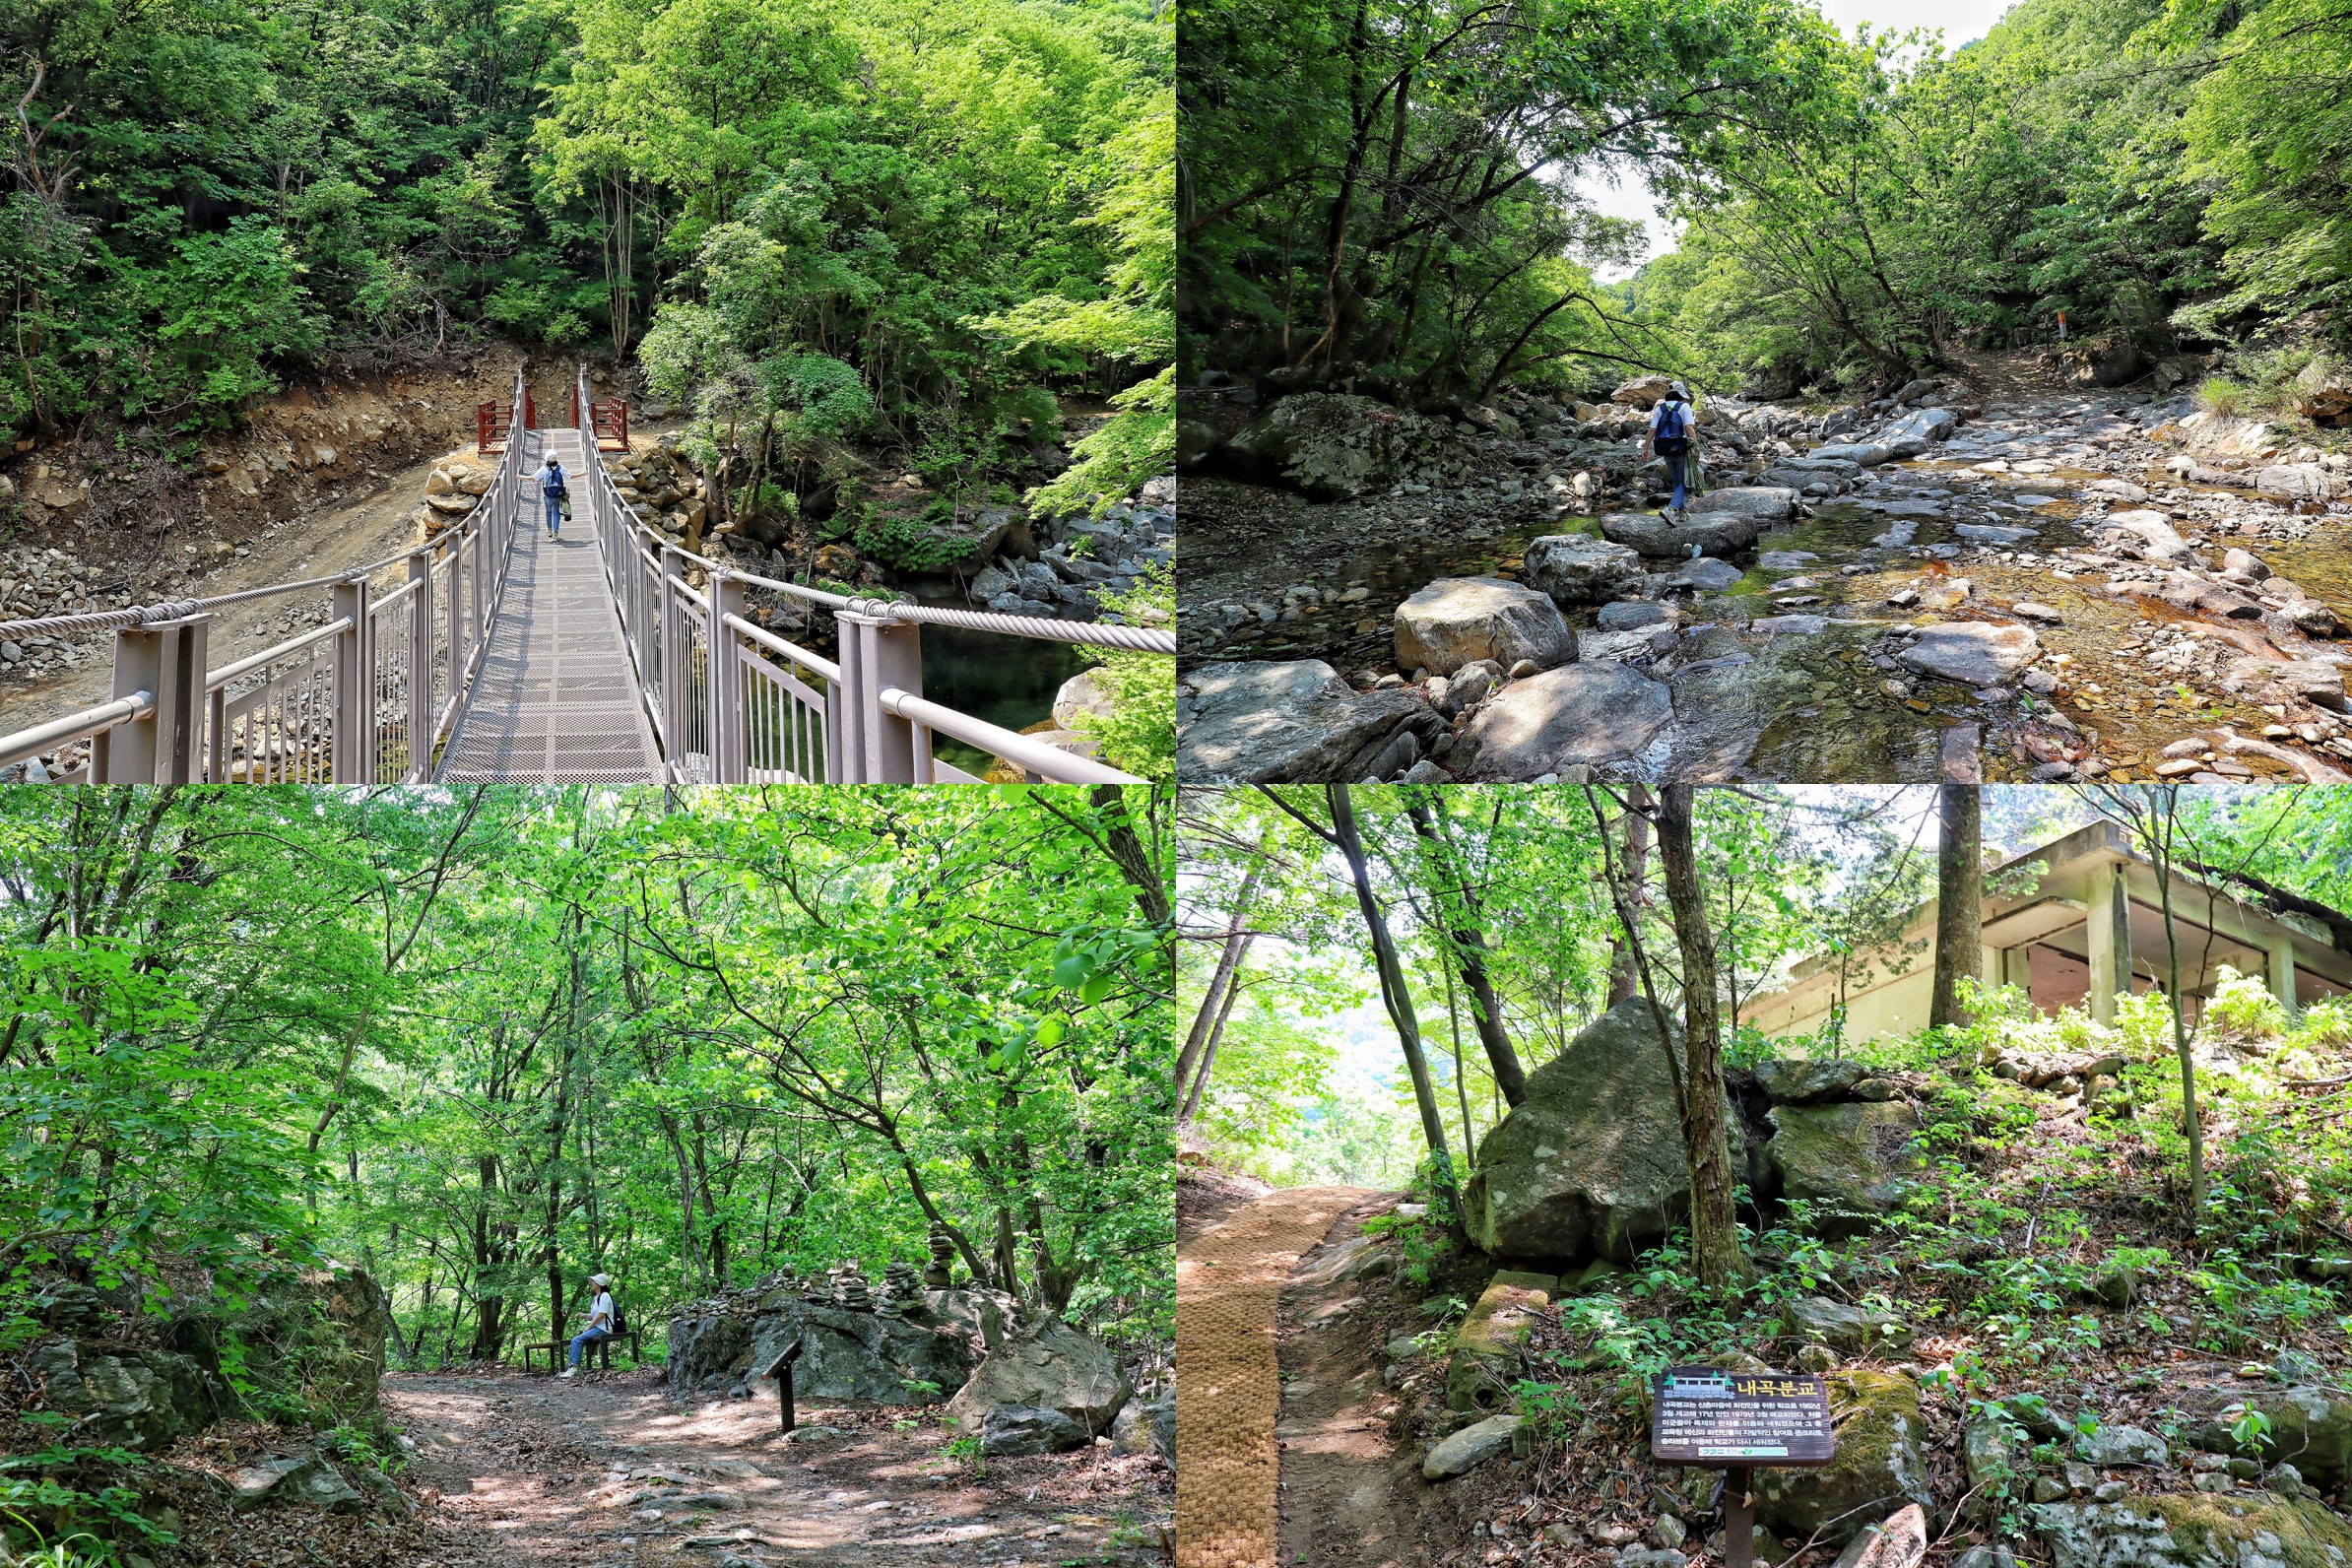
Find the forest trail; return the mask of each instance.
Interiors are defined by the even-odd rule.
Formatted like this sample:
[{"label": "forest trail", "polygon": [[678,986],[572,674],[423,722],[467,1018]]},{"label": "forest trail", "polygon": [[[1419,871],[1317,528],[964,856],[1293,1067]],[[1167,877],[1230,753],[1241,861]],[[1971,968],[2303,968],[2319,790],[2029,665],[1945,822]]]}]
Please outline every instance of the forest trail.
[{"label": "forest trail", "polygon": [[1275,1559],[1279,1385],[1276,1358],[1276,1322],[1279,1299],[1300,1258],[1320,1243],[1339,1218],[1384,1197],[1362,1187],[1325,1186],[1278,1190],[1242,1209],[1180,1246],[1177,1269],[1179,1396],[1178,1510],[1186,1525],[1177,1557],[1179,1568],[1270,1568]]},{"label": "forest trail", "polygon": [[804,1403],[798,1432],[781,1434],[773,1399],[674,1401],[648,1370],[561,1379],[528,1376],[387,1376],[381,1388],[386,1410],[419,1449],[406,1478],[425,1497],[443,1542],[433,1568],[629,1568],[659,1562],[709,1568],[866,1568],[904,1563],[955,1568],[1041,1568],[1069,1564],[1136,1565],[1163,1559],[1131,1517],[1141,1461],[1046,1459],[991,1462],[986,1482],[940,1456],[941,1432],[929,1426],[899,1433],[873,1415]]}]

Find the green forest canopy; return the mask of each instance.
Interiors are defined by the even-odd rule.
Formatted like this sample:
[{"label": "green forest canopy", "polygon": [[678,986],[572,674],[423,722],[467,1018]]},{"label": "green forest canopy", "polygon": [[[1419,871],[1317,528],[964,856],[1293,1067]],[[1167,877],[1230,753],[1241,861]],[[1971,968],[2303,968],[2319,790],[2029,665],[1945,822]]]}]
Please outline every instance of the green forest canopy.
[{"label": "green forest canopy", "polygon": [[[1884,384],[1967,349],[2047,339],[2062,309],[2073,333],[2121,332],[2147,348],[2270,342],[2288,321],[2346,336],[2352,208],[2352,18],[2316,0],[2022,0],[1980,41],[1947,53],[1921,36],[1840,35],[1810,5],[1770,0],[1532,0],[1526,5],[1338,3],[1287,8],[1275,27],[1230,0],[1187,0],[1182,68],[1183,350],[1187,363],[1309,375],[1380,370],[1424,394],[1478,394],[1505,380],[1602,386],[1633,364],[1683,370],[1724,391],[1755,371],[1771,386]],[[1587,266],[1624,258],[1631,236],[1577,195],[1576,176],[1637,170],[1684,223],[1680,246],[1614,290],[1595,289]]]},{"label": "green forest canopy", "polygon": [[668,1306],[776,1270],[922,1260],[933,1219],[953,1228],[958,1271],[1136,1347],[1172,1332],[1166,793],[1137,789],[345,792],[227,789],[11,791],[0,803],[8,1023],[1,1034],[0,1339],[22,1343],[30,1287],[61,1267],[149,1287],[318,1260],[369,1269],[392,1293],[400,1357],[495,1356],[570,1333],[571,1292],[590,1270],[610,1272],[653,1348]]},{"label": "green forest canopy", "polygon": [[227,421],[295,365],[423,352],[484,334],[562,348],[645,349],[651,380],[679,402],[714,404],[723,424],[780,425],[796,458],[870,428],[940,474],[1057,424],[1050,387],[1128,392],[1127,419],[1057,503],[1119,488],[1165,452],[1167,392],[1172,29],[1140,0],[12,0],[0,8],[15,179],[0,226],[6,413],[19,430],[52,430],[101,414],[180,432]]},{"label": "green forest canopy", "polygon": [[[1187,792],[1183,815],[1181,1013],[1189,1020],[1207,994],[1222,937],[1237,924],[1253,937],[1192,1129],[1217,1159],[1284,1184],[1331,1180],[1403,1186],[1427,1152],[1395,1031],[1380,1003],[1360,914],[1343,866],[1258,791]],[[1604,1011],[1629,957],[1604,878],[1627,867],[1625,818],[1603,795],[1611,839],[1607,853],[1582,788],[1365,788],[1350,791],[1371,858],[1376,892],[1399,943],[1456,1162],[1469,1168],[1479,1141],[1506,1110],[1460,978],[1461,947],[1446,931],[1477,930],[1504,1034],[1532,1073]],[[1726,1005],[1742,1005],[1782,983],[1796,960],[1888,943],[1936,884],[1934,791],[1914,786],[1700,789],[1694,837]],[[2333,907],[2352,907],[2352,802],[2325,788],[2182,790],[2183,817],[2201,857]],[[2097,796],[2047,787],[1986,787],[1982,840],[2015,854],[2051,841],[2103,814]],[[1642,919],[1651,955],[1668,977],[1668,1010],[1680,1009],[1670,983],[1675,944],[1654,851],[1647,852]],[[1857,1048],[1845,1040],[1772,1041],[1742,1022],[1725,1035],[1731,1061]],[[1410,817],[1416,805],[1428,812],[1454,859],[1441,859]],[[1925,973],[1932,957],[1923,942],[1890,960]],[[1312,815],[1320,790],[1288,789],[1281,794]],[[1466,928],[1460,886],[1469,884],[1479,904]],[[1239,898],[1252,865],[1261,869],[1245,906]]]}]

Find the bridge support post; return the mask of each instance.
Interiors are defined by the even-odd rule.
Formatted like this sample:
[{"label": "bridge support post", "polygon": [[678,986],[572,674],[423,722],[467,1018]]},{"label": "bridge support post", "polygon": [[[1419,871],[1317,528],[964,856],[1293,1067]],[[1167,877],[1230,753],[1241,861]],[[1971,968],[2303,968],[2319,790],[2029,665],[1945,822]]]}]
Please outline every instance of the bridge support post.
[{"label": "bridge support post", "polygon": [[112,694],[116,699],[145,691],[154,693],[155,705],[146,715],[95,738],[90,776],[98,783],[175,784],[192,782],[202,771],[200,745],[204,719],[209,617],[200,616],[121,628],[116,631]]},{"label": "bridge support post", "polygon": [[919,623],[854,611],[837,612],[844,691],[844,718],[850,727],[840,752],[846,782],[916,783],[915,728],[912,722],[882,709],[881,692],[893,687],[915,697],[923,694]]},{"label": "bridge support post", "polygon": [[749,782],[749,741],[742,692],[742,667],[737,654],[735,632],[726,624],[729,617],[743,617],[747,609],[743,581],[727,571],[713,570],[708,584],[711,613],[709,628],[708,732],[713,783],[738,784]]},{"label": "bridge support post", "polygon": [[408,556],[408,575],[412,590],[407,677],[409,754],[408,781],[423,782],[428,777],[431,760],[433,720],[431,640],[433,623],[429,556],[423,549]]},{"label": "bridge support post", "polygon": [[677,585],[682,577],[683,555],[677,547],[665,543],[660,557],[660,580],[655,591],[654,610],[658,620],[661,686],[659,696],[664,732],[661,738],[671,767],[683,766],[685,755],[685,650],[678,605]]},{"label": "bridge support post", "polygon": [[331,783],[342,785],[373,783],[374,691],[373,647],[368,632],[368,592],[364,577],[338,583],[332,591],[331,617],[352,622],[335,639],[334,708],[330,770]]}]

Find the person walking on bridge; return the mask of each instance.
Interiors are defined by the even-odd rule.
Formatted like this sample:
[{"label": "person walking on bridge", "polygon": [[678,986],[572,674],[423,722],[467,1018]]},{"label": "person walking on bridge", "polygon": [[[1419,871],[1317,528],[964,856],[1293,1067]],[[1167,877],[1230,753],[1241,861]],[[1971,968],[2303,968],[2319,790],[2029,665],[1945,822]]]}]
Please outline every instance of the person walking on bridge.
[{"label": "person walking on bridge", "polygon": [[545,459],[537,477],[543,496],[548,534],[551,539],[557,537],[562,516],[562,504],[567,497],[566,477],[557,458],[552,452]]},{"label": "person walking on bridge", "polygon": [[616,1306],[610,1288],[612,1282],[608,1274],[598,1274],[589,1277],[588,1284],[592,1293],[587,1328],[570,1340],[567,1366],[560,1376],[566,1379],[575,1376],[580,1367],[584,1346],[615,1338],[617,1330]]},{"label": "person walking on bridge", "polygon": [[1644,441],[1644,462],[1655,456],[1666,462],[1673,487],[1667,512],[1679,520],[1686,502],[1695,420],[1685,383],[1677,379],[1671,382],[1668,395],[1661,399],[1652,412]]}]

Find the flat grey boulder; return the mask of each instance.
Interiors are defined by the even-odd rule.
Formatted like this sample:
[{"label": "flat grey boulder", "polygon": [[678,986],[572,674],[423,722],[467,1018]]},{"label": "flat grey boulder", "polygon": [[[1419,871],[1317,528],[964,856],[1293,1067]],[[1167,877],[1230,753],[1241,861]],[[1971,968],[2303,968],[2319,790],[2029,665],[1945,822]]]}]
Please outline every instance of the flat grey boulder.
[{"label": "flat grey boulder", "polygon": [[[1689,1183],[1666,1049],[1679,1058],[1683,1045],[1679,1021],[1669,1010],[1665,1042],[1647,1001],[1637,996],[1611,1009],[1574,1037],[1561,1055],[1529,1074],[1526,1098],[1480,1140],[1475,1170],[1463,1194],[1470,1240],[1492,1257],[1564,1263],[1595,1256],[1626,1264],[1687,1219]],[[1731,1118],[1732,1166],[1741,1168],[1745,1145]]]},{"label": "flat grey boulder", "polygon": [[1604,605],[1596,616],[1596,625],[1602,631],[1626,631],[1661,625],[1673,625],[1680,619],[1670,606],[1649,601],[1624,601]]},{"label": "flat grey boulder", "polygon": [[1871,467],[1883,464],[1891,459],[1893,454],[1885,444],[1873,442],[1833,443],[1813,448],[1807,456],[1816,460],[1834,460],[1853,463],[1860,467]]},{"label": "flat grey boulder", "polygon": [[292,1503],[306,1504],[333,1513],[353,1513],[364,1510],[366,1498],[340,1475],[335,1467],[315,1453],[264,1460],[229,1477],[231,1512],[245,1512],[270,1504]]},{"label": "flat grey boulder", "polygon": [[2266,467],[2255,476],[2255,488],[2262,493],[2285,499],[2324,499],[2336,492],[2337,485],[2333,477],[2318,464],[2291,464]]},{"label": "flat grey boulder", "polygon": [[2347,707],[2342,668],[2321,660],[2303,660],[2264,665],[2263,674],[2301,699],[2339,712],[2345,711]]},{"label": "flat grey boulder", "polygon": [[1881,430],[1877,438],[1879,442],[1889,444],[1914,439],[1924,443],[1943,440],[1958,424],[1958,416],[1951,410],[1940,408],[1927,408],[1915,411]]},{"label": "flat grey boulder", "polygon": [[795,1368],[795,1389],[801,1397],[895,1404],[936,1403],[961,1386],[990,1343],[1003,1339],[1009,1300],[986,1291],[926,1290],[921,1304],[894,1316],[806,1298],[797,1292],[778,1290],[765,1300],[749,1302],[749,1311],[686,1311],[670,1320],[663,1377],[673,1388],[725,1388],[747,1383],[796,1339],[804,1347]]},{"label": "flat grey boulder", "polygon": [[1017,1457],[1066,1452],[1086,1446],[1092,1438],[1083,1426],[1059,1410],[999,1404],[986,1409],[981,1421],[980,1452],[990,1457]]},{"label": "flat grey boulder", "polygon": [[1887,1346],[1901,1347],[1913,1338],[1910,1329],[1891,1316],[1820,1296],[1793,1298],[1783,1306],[1783,1323],[1789,1337],[1800,1344],[1821,1344],[1847,1353],[1862,1353]]},{"label": "flat grey boulder", "polygon": [[2163,1466],[2169,1462],[2171,1452],[2162,1438],[2142,1428],[2124,1424],[2103,1424],[2094,1432],[2077,1437],[2075,1447],[2080,1458],[2091,1465],[2105,1467],[2135,1466]]},{"label": "flat grey boulder", "polygon": [[1526,582],[1562,606],[1600,604],[1612,598],[1641,576],[1640,555],[1629,547],[1588,535],[1544,535],[1530,542],[1524,553],[1523,572]]},{"label": "flat grey boulder", "polygon": [[1096,1339],[1055,1319],[1047,1319],[1025,1336],[1007,1340],[989,1352],[947,1407],[948,1417],[968,1430],[979,1423],[988,1409],[1001,1405],[1059,1411],[1082,1427],[1088,1436],[1105,1431],[1132,1392],[1111,1351]]},{"label": "flat grey boulder", "polygon": [[1656,559],[1685,559],[1695,552],[1704,556],[1725,556],[1752,547],[1761,531],[1762,519],[1732,512],[1694,514],[1688,522],[1678,525],[1657,515],[1622,513],[1604,515],[1600,525],[1604,538],[1637,551],[1641,555]]},{"label": "flat grey boulder", "polygon": [[1925,627],[1917,641],[1897,655],[1898,661],[1919,674],[1982,687],[2005,684],[2041,656],[2038,638],[2029,628],[2013,625],[1995,625],[1978,622],[1948,622]]},{"label": "flat grey boulder", "polygon": [[51,1339],[34,1346],[28,1369],[45,1384],[47,1405],[84,1417],[85,1430],[108,1443],[149,1451],[167,1447],[174,1438],[206,1427],[218,1413],[203,1368],[191,1357],[164,1350],[106,1350],[70,1339]]},{"label": "flat grey boulder", "polygon": [[1765,486],[1761,487],[1736,487],[1713,490],[1691,502],[1689,509],[1694,522],[1726,515],[1753,518],[1761,522],[1780,522],[1793,515],[1800,497],[1797,490],[1785,487]]},{"label": "flat grey boulder", "polygon": [[1869,1071],[1861,1063],[1848,1059],[1776,1059],[1759,1062],[1754,1069],[1755,1077],[1768,1098],[1776,1104],[1808,1104],[1847,1097]]},{"label": "flat grey boulder", "polygon": [[1475,746],[1470,775],[1492,780],[1533,780],[1575,765],[1601,763],[1634,755],[1650,745],[1672,719],[1671,696],[1666,686],[1619,663],[1598,662],[1563,666],[1509,685],[1479,709],[1465,734]]},{"label": "flat grey boulder", "polygon": [[1826,616],[1814,614],[1793,614],[1759,619],[1750,622],[1749,629],[1752,633],[1769,636],[1794,635],[1817,635],[1826,630],[1829,621]]},{"label": "flat grey boulder", "polygon": [[2038,537],[2038,530],[2030,527],[1963,523],[1955,525],[1952,531],[1958,537],[1969,542],[2008,548]]},{"label": "flat grey boulder", "polygon": [[2155,558],[2168,559],[2187,554],[2189,548],[2163,512],[2152,510],[2130,510],[2110,514],[2102,526],[2123,531],[2144,555]]},{"label": "flat grey boulder", "polygon": [[1534,588],[1498,577],[1443,578],[1424,586],[1399,606],[1394,615],[1395,657],[1400,670],[1448,675],[1478,660],[1491,660],[1508,670],[1522,660],[1533,660],[1540,669],[1573,662],[1578,655],[1574,636],[1551,598]]},{"label": "flat grey boulder", "polygon": [[1508,1451],[1523,1419],[1518,1413],[1508,1413],[1484,1419],[1454,1433],[1432,1447],[1422,1462],[1423,1478],[1432,1482],[1456,1477]]},{"label": "flat grey boulder", "polygon": [[1682,589],[1719,592],[1730,588],[1739,582],[1744,575],[1739,568],[1728,561],[1708,556],[1685,560],[1674,569],[1653,579],[1664,590]]},{"label": "flat grey boulder", "polygon": [[1179,772],[1187,782],[1352,782],[1405,731],[1426,743],[1444,728],[1444,719],[1414,690],[1406,686],[1357,694],[1328,664],[1317,659],[1285,662],[1229,662],[1207,665],[1180,678],[1178,692]]}]

